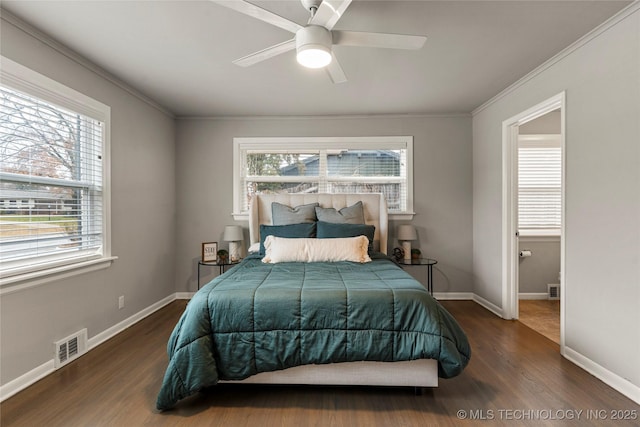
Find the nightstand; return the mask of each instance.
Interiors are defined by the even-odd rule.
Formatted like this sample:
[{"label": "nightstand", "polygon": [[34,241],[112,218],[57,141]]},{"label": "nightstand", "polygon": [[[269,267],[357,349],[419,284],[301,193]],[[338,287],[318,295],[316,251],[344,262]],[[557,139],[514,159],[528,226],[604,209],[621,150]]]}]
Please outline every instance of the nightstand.
[{"label": "nightstand", "polygon": [[239,264],[240,261],[236,261],[232,262],[231,261],[223,263],[211,262],[207,262],[199,261],[198,264],[198,291],[200,288],[200,281],[201,273],[200,271],[202,266],[213,267],[219,267],[219,274],[221,275],[225,272],[227,267]]},{"label": "nightstand", "polygon": [[427,268],[427,289],[430,294],[433,295],[433,267],[438,261],[434,259],[425,258],[415,259],[408,260],[402,259],[397,262],[401,266],[423,266]]}]

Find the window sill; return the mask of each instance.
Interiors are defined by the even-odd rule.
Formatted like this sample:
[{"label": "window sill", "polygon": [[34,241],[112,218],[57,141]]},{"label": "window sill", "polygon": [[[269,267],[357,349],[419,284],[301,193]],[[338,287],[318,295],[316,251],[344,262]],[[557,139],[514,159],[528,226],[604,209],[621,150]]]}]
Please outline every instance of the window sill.
[{"label": "window sill", "polygon": [[561,237],[561,230],[557,229],[539,229],[533,230],[519,230],[519,236],[522,237],[538,236],[543,237]]},{"label": "window sill", "polygon": [[[403,212],[401,213],[388,213],[388,220],[412,220],[415,215],[415,212]],[[235,221],[249,221],[249,213],[231,213]]]},{"label": "window sill", "polygon": [[63,279],[90,272],[107,268],[119,257],[113,256],[109,256],[87,261],[21,274],[0,279],[0,295],[3,295],[17,292],[54,281]]},{"label": "window sill", "polygon": [[527,235],[519,237],[519,243],[545,242],[557,242],[559,243],[561,239],[561,235]]}]

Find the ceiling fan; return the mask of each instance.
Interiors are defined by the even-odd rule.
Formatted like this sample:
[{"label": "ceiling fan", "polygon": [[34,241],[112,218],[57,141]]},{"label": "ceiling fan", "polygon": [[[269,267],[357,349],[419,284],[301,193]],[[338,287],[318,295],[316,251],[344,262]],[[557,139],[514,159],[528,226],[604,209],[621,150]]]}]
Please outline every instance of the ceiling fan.
[{"label": "ceiling fan", "polygon": [[346,75],[337,60],[332,50],[332,45],[339,45],[401,49],[420,49],[424,44],[426,40],[424,36],[333,30],[335,25],[353,0],[301,0],[302,5],[309,11],[310,17],[307,24],[303,26],[257,6],[244,0],[211,0],[215,3],[289,31],[295,34],[294,38],[233,61],[234,64],[245,67],[255,64],[291,50],[296,49],[297,53],[297,61],[302,65],[309,68],[321,68],[325,67],[333,83],[341,83],[347,81]]}]

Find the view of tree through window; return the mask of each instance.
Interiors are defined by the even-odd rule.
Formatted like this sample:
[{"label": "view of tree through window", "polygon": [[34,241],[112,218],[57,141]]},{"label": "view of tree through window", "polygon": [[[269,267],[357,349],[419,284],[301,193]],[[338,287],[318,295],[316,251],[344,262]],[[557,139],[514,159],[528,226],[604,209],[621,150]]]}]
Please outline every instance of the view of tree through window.
[{"label": "view of tree through window", "polygon": [[2,262],[85,251],[99,249],[102,243],[101,193],[102,189],[102,124],[95,120],[2,86],[0,93],[0,251]]}]

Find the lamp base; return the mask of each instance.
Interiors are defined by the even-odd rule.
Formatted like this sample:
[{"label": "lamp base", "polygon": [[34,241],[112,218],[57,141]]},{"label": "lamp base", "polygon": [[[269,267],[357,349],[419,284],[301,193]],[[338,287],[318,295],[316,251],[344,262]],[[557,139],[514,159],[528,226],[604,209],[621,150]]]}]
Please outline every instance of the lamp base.
[{"label": "lamp base", "polygon": [[402,244],[402,246],[404,254],[404,260],[407,261],[411,261],[411,242],[409,241],[403,241]]},{"label": "lamp base", "polygon": [[240,260],[240,251],[241,247],[240,243],[235,241],[231,241],[230,243],[229,241],[229,253],[231,262],[236,262]]}]

